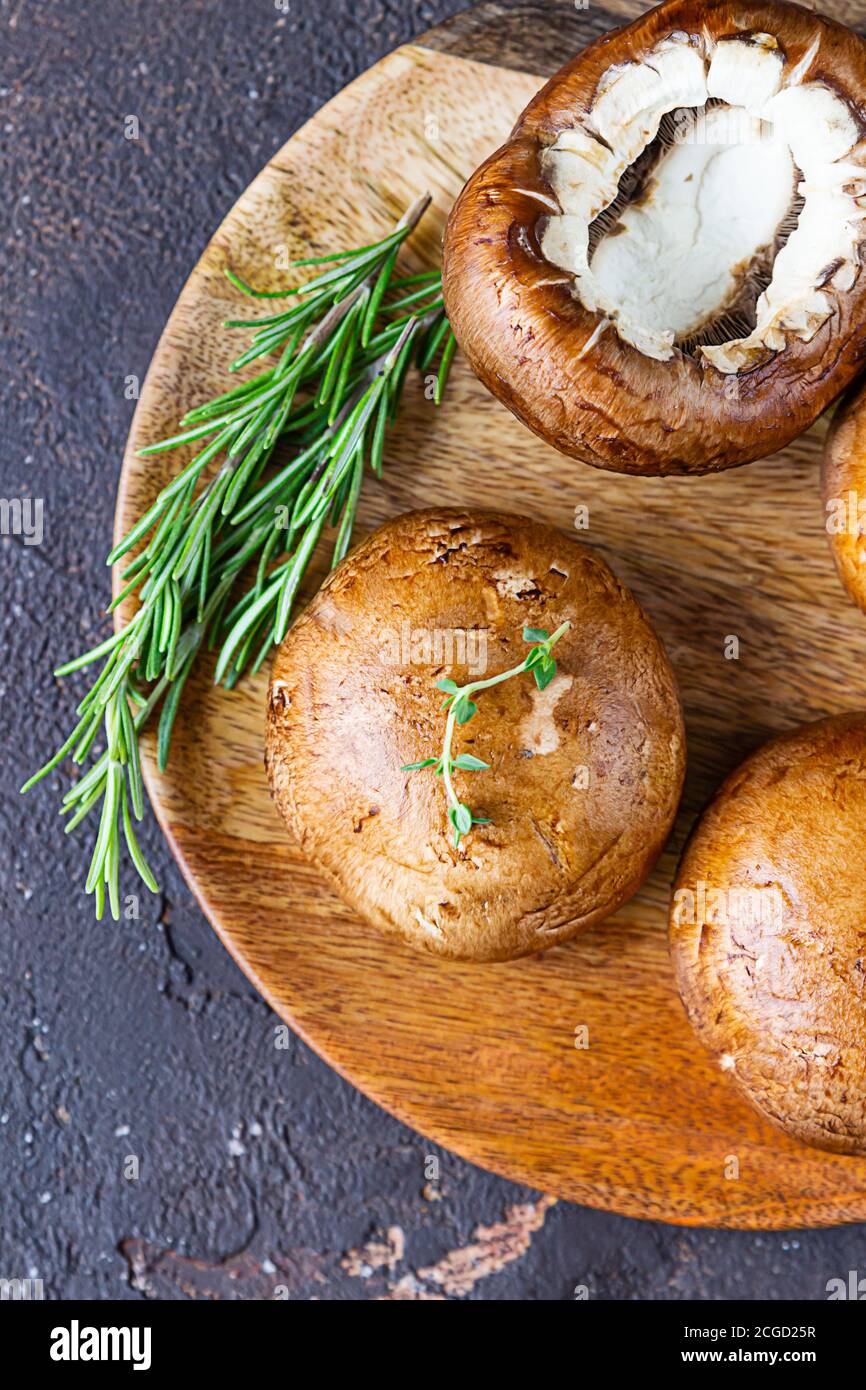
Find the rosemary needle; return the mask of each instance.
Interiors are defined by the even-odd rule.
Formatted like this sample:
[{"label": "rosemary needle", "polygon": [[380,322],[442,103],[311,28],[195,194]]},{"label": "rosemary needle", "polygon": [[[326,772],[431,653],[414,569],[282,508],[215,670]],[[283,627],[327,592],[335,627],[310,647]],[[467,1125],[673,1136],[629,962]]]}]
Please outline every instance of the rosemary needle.
[{"label": "rosemary needle", "polygon": [[[174,435],[140,450],[144,458],[192,444],[198,450],[108,556],[109,566],[125,561],[120,588],[108,611],[135,594],[139,607],[125,628],[58,668],[58,676],[103,663],[77,710],[78,720],[61,749],[21,788],[25,793],[66,759],[89,767],[61,798],[67,833],[95,813],[96,833],[86,884],[100,918],[107,904],[116,921],[120,915],[119,856],[121,840],[140,879],[154,892],[158,887],[135,836],[134,822],[141,820],[145,804],[138,739],[158,707],[157,765],[165,769],[183,688],[203,651],[218,648],[215,679],[229,688],[261,667],[274,643],[284,639],[309,562],[327,528],[336,527],[331,559],[337,565],[349,549],[365,470],[381,473],[385,431],[396,416],[411,355],[422,371],[435,371],[435,401],[439,401],[456,343],[445,315],[439,272],[394,276],[400,249],[430,204],[427,194],[414,202],[387,236],[362,247],[296,261],[295,267],[316,266],[318,273],[301,285],[279,290],[256,290],[231,271],[225,273],[234,287],[253,300],[289,299],[291,307],[258,319],[228,319],[226,329],[252,332],[250,344],[229,365],[232,373],[258,362],[256,374],[187,412]],[[270,463],[278,441],[289,441],[293,455],[273,473]],[[105,747],[96,757],[91,752],[101,728]],[[253,568],[253,584],[245,587],[245,575]]]}]

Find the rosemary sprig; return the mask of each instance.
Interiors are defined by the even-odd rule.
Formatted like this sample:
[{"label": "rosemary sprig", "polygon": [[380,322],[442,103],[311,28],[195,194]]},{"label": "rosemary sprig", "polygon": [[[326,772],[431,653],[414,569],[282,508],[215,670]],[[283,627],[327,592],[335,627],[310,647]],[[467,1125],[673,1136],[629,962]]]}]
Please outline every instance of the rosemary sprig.
[{"label": "rosemary sprig", "polygon": [[455,790],[452,778],[455,771],[479,771],[488,769],[490,765],[470,754],[451,755],[455,728],[466,725],[478,711],[473,696],[526,672],[532,672],[538,689],[544,690],[556,674],[556,662],[552,655],[552,648],[570,627],[570,622],[566,621],[551,635],[544,629],[523,628],[523,640],[533,644],[523,662],[488,679],[470,682],[460,686],[450,677],[437,682],[437,688],[447,693],[441,709],[448,711],[441,755],[402,766],[402,772],[432,768],[443,780],[448,808],[448,818],[453,830],[455,848],[459,848],[461,838],[469,834],[473,825],[490,823],[489,818],[476,816],[467,804],[462,803]]},{"label": "rosemary sprig", "polygon": [[[440,401],[454,351],[437,270],[395,279],[398,252],[430,204],[429,194],[416,201],[386,237],[360,248],[294,263],[318,268],[312,280],[288,290],[256,290],[228,270],[227,277],[240,292],[258,300],[290,299],[290,306],[263,318],[228,320],[225,328],[252,330],[251,342],[230,364],[231,373],[277,354],[268,367],[187,413],[175,435],[140,451],[146,457],[191,444],[202,446],[107,557],[109,567],[128,559],[109,612],[133,594],[138,608],[126,627],[55,671],[57,677],[103,663],[78,709],[75,728],[60,749],[21,789],[26,792],[68,757],[83,765],[102,729],[106,748],[64,795],[61,808],[69,832],[100,806],[96,840],[86,884],[101,918],[106,900],[116,921],[119,916],[119,854],[121,838],[143,882],[155,892],[157,884],[140,851],[132,822],[143,816],[144,798],[139,755],[139,735],[159,705],[158,764],[165,769],[182,689],[202,650],[218,648],[215,679],[231,689],[247,672],[255,672],[286,633],[307,567],[326,528],[335,528],[330,564],[337,565],[350,545],[365,468],[381,476],[386,430],[396,417],[409,364],[437,372],[433,399]],[[278,441],[289,441],[291,455],[266,477]],[[243,576],[251,570],[254,581],[244,588]]]}]

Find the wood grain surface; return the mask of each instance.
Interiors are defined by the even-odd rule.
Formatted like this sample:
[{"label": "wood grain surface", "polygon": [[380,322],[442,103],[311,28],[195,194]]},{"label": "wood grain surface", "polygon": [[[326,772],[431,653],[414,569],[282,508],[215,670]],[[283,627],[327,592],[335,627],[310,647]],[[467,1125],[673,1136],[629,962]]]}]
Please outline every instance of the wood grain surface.
[{"label": "wood grain surface", "polygon": [[[428,958],[372,932],[335,899],[288,839],[269,797],[262,764],[266,676],[230,694],[212,687],[208,668],[185,691],[168,773],[155,771],[152,737],[146,740],[146,776],[157,814],[201,906],[235,958],[280,1015],[351,1082],[421,1132],[488,1168],[563,1198],[628,1214],[691,1224],[780,1228],[866,1219],[866,1161],[825,1155],[782,1137],[744,1104],[694,1039],[675,991],[668,959],[665,915],[673,869],[694,817],[724,774],[773,731],[866,702],[866,626],[841,593],[826,545],[817,471],[825,420],[781,454],[742,469],[704,478],[640,479],[599,472],[558,456],[523,428],[483,390],[458,355],[445,403],[437,410],[411,380],[399,424],[388,440],[384,479],[365,482],[358,536],[401,510],[437,502],[503,507],[571,529],[577,507],[589,508],[588,540],[634,590],[664,637],[680,682],[689,736],[689,770],[682,809],[669,847],[643,891],[607,923],[564,947],[507,965],[463,966]],[[444,218],[465,177],[497,145],[540,82],[589,38],[647,7],[624,0],[586,10],[532,3],[487,5],[387,57],[336,97],[281,149],[232,209],[189,279],[154,356],[132,428],[118,502],[117,531],[126,531],[187,456],[137,460],[135,449],[172,432],[184,409],[223,388],[234,345],[218,324],[239,306],[223,270],[275,289],[287,276],[273,268],[277,247],[299,256],[352,246],[382,234],[416,194],[429,187],[435,204],[404,254],[406,271],[437,265]],[[833,11],[866,19],[866,0]],[[739,638],[739,659],[725,659],[726,639]]]}]

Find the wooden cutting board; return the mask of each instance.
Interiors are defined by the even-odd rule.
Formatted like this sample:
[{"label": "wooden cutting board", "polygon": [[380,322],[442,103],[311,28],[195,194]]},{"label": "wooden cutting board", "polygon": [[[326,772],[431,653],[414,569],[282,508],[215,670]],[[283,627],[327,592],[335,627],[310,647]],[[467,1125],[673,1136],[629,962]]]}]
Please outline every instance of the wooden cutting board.
[{"label": "wooden cutting board", "polygon": [[[262,764],[266,677],[229,694],[213,688],[206,668],[185,692],[168,774],[155,772],[152,739],[146,740],[146,776],[157,814],[193,892],[228,949],[275,1010],[342,1075],[414,1128],[485,1167],[563,1198],[630,1215],[717,1226],[796,1227],[866,1219],[866,1161],[821,1154],[785,1139],[746,1106],[693,1038],[674,987],[666,947],[666,905],[678,853],[699,809],[731,766],[776,730],[866,703],[866,624],[844,599],[828,554],[817,479],[824,421],[780,455],[739,470],[705,478],[644,480],[600,472],[561,457],[534,438],[485,392],[458,356],[445,403],[437,410],[411,380],[400,424],[388,440],[384,480],[365,482],[358,536],[400,511],[437,502],[503,507],[571,529],[579,506],[590,509],[587,539],[631,586],[662,632],[681,684],[689,736],[689,770],[683,805],[670,845],[645,889],[610,921],[568,945],[513,964],[469,967],[426,958],[370,930],[334,897],[290,843],[270,801]],[[594,36],[649,7],[623,0],[587,9],[537,3],[487,4],[385,58],[336,97],[278,152],[230,212],[190,277],[164,332],[143,389],[126,453],[117,511],[117,532],[126,531],[187,456],[138,460],[135,449],[173,432],[183,410],[224,388],[235,341],[218,324],[244,307],[222,274],[227,266],[259,286],[287,283],[274,264],[277,247],[296,257],[357,245],[381,235],[417,193],[429,188],[435,201],[405,256],[407,271],[436,265],[445,216],[465,177],[497,145],[544,78]],[[853,22],[866,17],[866,0],[833,7]],[[739,638],[739,659],[725,658],[729,637]]]}]

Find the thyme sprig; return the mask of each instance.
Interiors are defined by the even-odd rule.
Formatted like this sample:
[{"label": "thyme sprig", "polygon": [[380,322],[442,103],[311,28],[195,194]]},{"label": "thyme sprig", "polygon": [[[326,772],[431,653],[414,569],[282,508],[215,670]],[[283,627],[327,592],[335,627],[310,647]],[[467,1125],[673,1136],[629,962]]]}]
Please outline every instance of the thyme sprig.
[{"label": "thyme sprig", "polygon": [[[184,685],[203,649],[218,649],[214,680],[230,689],[247,673],[257,671],[288,630],[301,583],[324,531],[334,528],[330,566],[337,566],[350,545],[365,469],[381,477],[386,431],[395,419],[412,359],[422,372],[436,371],[432,398],[441,400],[456,345],[444,311],[439,271],[394,277],[399,250],[430,204],[428,194],[413,203],[388,236],[360,248],[294,262],[294,266],[318,268],[312,279],[288,290],[256,290],[229,270],[226,277],[242,293],[257,300],[290,299],[290,306],[263,318],[227,320],[224,328],[252,330],[250,343],[229,365],[233,374],[266,357],[272,364],[184,415],[177,434],[139,451],[143,458],[193,444],[202,446],[107,557],[109,567],[126,560],[109,613],[134,594],[137,612],[121,630],[55,670],[58,678],[101,663],[97,676],[77,709],[77,723],[60,749],[21,789],[27,791],[69,757],[79,767],[88,759],[101,730],[106,747],[61,799],[68,833],[99,807],[99,822],[86,885],[101,918],[106,901],[116,921],[120,916],[119,855],[122,840],[141,879],[153,892],[158,887],[133,830],[145,807],[138,740],[146,723],[160,707],[157,748],[159,768],[168,763],[172,733]],[[291,455],[266,476],[278,441],[289,441]]]},{"label": "thyme sprig", "polygon": [[457,795],[452,780],[455,771],[480,771],[488,769],[490,765],[471,754],[452,755],[453,740],[456,728],[467,724],[479,710],[473,696],[522,674],[531,671],[539,690],[544,690],[556,674],[556,662],[552,654],[553,647],[572,625],[566,620],[550,635],[545,629],[523,628],[523,640],[533,644],[524,660],[517,665],[492,677],[459,685],[451,678],[440,680],[435,687],[446,693],[442,708],[447,714],[442,751],[439,756],[404,765],[401,771],[413,771],[431,768],[443,780],[448,808],[448,818],[453,830],[455,848],[459,848],[461,839],[469,834],[473,825],[490,823],[489,818],[477,816]]}]

